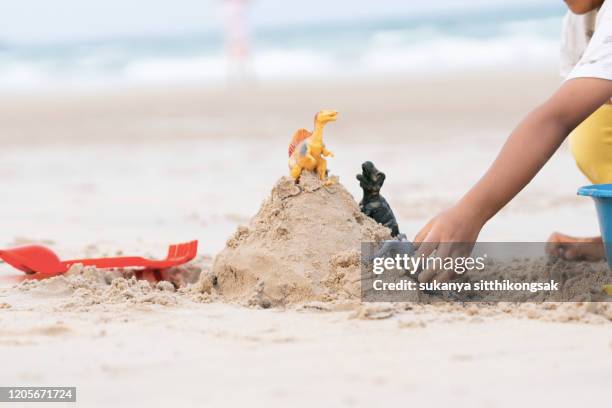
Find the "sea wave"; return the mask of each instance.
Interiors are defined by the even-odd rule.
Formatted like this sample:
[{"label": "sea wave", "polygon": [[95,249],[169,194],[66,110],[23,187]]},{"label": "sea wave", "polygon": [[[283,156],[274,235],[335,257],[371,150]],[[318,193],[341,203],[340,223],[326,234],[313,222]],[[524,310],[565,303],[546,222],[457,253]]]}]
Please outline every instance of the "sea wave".
[{"label": "sea wave", "polygon": [[262,80],[296,80],[321,77],[336,78],[361,76],[370,77],[393,74],[435,75],[460,71],[495,68],[529,68],[554,64],[558,58],[559,16],[546,16],[538,19],[517,19],[505,21],[490,21],[474,26],[473,22],[448,22],[361,26],[323,30],[316,35],[308,30],[295,30],[291,32],[264,33],[254,37],[251,58],[240,66],[227,60],[220,37],[201,35],[191,38],[138,39],[116,40],[94,44],[78,44],[32,48],[8,47],[0,50],[0,89],[38,89],[43,87],[90,86],[104,86],[136,84],[195,83],[207,84],[223,82],[237,72]]}]

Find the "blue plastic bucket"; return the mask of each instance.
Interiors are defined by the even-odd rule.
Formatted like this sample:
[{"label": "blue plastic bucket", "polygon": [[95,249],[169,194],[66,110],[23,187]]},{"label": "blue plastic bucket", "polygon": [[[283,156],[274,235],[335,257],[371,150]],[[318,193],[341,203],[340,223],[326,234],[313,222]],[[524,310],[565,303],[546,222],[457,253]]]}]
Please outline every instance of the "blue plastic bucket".
[{"label": "blue plastic bucket", "polygon": [[606,257],[610,268],[612,268],[612,184],[597,184],[599,185],[594,185],[582,187],[578,190],[578,195],[589,196],[594,199],[597,212],[600,229],[606,252]]}]

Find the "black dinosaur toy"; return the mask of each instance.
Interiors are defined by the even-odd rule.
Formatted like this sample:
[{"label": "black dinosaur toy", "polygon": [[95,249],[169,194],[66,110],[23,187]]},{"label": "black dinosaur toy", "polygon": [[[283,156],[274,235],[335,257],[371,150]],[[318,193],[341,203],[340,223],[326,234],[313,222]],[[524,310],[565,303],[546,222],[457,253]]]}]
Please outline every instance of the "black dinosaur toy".
[{"label": "black dinosaur toy", "polygon": [[362,164],[362,173],[356,176],[363,191],[363,198],[359,204],[362,212],[379,223],[391,229],[391,236],[396,238],[399,234],[399,228],[395,217],[387,201],[380,194],[380,190],[385,180],[385,174],[377,169],[372,162],[367,161]]}]

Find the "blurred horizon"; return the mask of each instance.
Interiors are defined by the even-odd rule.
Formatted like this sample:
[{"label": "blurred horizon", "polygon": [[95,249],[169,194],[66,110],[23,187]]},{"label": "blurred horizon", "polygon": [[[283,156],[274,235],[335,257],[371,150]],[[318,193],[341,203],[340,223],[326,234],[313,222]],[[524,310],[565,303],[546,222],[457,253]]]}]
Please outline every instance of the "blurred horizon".
[{"label": "blurred horizon", "polygon": [[[244,12],[244,27],[238,27],[243,69],[258,80],[306,79],[327,76],[335,78],[415,73],[431,75],[467,69],[518,66],[531,69],[557,60],[561,17],[566,9],[562,2],[552,3],[546,0],[517,0],[510,4],[500,0],[445,0],[417,5],[391,0],[377,1],[355,0],[348,9],[345,2],[316,0],[289,4],[280,0],[250,0]],[[208,84],[229,79],[227,23],[222,17],[221,6],[231,2],[218,0],[178,0],[171,2],[147,2],[143,0],[94,2],[63,0],[45,4],[31,0],[24,0],[18,3],[5,3],[0,6],[0,89],[14,90],[64,87],[122,86],[128,84],[191,83]]]},{"label": "blurred horizon", "polygon": [[[77,0],[57,0],[53,2],[41,2],[37,0],[21,0],[17,2],[0,2],[0,44],[28,45],[99,41],[128,36],[171,35],[219,30],[221,26],[218,18],[219,6],[226,0],[175,0],[171,2],[139,0],[112,0],[88,2]],[[324,23],[344,21],[385,19],[389,17],[400,18],[410,18],[435,15],[457,15],[483,12],[528,9],[564,12],[566,8],[561,2],[552,3],[548,0],[515,0],[510,4],[502,0],[440,0],[423,4],[412,4],[390,0],[380,0],[374,3],[368,0],[353,0],[348,11],[345,1],[313,0],[288,4],[282,0],[245,0],[249,5],[250,23],[254,29],[281,27],[293,24]]]}]

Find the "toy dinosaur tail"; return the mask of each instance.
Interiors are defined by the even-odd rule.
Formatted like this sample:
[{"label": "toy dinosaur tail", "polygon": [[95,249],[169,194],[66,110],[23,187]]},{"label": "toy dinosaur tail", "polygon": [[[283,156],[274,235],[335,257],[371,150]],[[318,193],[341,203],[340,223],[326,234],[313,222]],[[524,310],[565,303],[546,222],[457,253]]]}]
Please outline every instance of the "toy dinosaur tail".
[{"label": "toy dinosaur tail", "polygon": [[296,148],[300,143],[301,142],[306,139],[312,135],[312,133],[305,129],[299,129],[294,135],[288,148],[288,153],[289,157],[291,157]]}]

